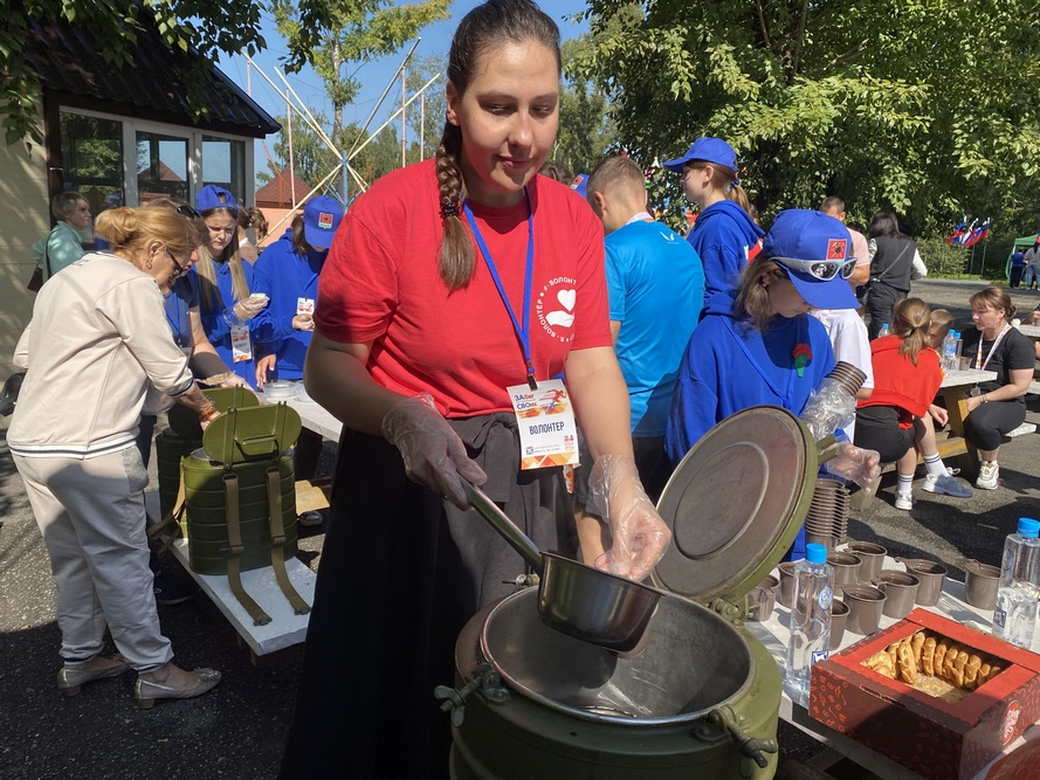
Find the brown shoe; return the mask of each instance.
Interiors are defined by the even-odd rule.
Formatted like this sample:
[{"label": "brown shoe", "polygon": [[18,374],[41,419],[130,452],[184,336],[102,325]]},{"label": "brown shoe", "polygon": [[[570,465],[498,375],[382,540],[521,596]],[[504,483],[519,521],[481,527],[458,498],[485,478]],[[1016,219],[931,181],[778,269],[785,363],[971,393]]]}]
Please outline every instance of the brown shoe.
[{"label": "brown shoe", "polygon": [[149,672],[139,673],[134,689],[135,700],[138,707],[145,709],[153,707],[158,699],[181,699],[197,697],[207,692],[217,685],[221,679],[220,671],[203,667],[189,672],[180,668],[170,661]]},{"label": "brown shoe", "polygon": [[74,696],[80,693],[82,685],[97,680],[117,676],[127,671],[129,667],[125,660],[119,654],[111,656],[104,656],[98,655],[83,663],[73,664],[66,663],[57,673],[57,687],[66,696]]}]

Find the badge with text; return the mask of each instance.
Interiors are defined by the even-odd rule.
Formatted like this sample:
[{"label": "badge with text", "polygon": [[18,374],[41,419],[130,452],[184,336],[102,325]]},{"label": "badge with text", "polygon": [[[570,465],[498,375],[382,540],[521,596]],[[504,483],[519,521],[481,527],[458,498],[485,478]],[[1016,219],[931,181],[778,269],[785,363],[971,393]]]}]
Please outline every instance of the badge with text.
[{"label": "badge with text", "polygon": [[579,459],[576,425],[573,409],[566,388],[561,380],[539,381],[537,389],[533,390],[526,384],[511,386],[507,388],[518,421],[521,449],[521,470],[557,466],[578,465]]},{"label": "badge with text", "polygon": [[310,298],[298,297],[297,300],[297,306],[296,315],[304,315],[313,316],[315,309],[315,300]]},{"label": "badge with text", "polygon": [[252,356],[250,336],[248,327],[244,325],[236,325],[231,327],[230,331],[232,346],[233,361],[237,363],[251,360]]}]

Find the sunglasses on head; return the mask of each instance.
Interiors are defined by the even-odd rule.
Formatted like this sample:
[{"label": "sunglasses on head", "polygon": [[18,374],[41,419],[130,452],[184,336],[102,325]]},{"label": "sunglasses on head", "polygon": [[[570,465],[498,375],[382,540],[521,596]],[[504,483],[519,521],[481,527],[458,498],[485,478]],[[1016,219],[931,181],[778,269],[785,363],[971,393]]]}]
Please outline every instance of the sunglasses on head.
[{"label": "sunglasses on head", "polygon": [[180,277],[187,272],[187,268],[180,263],[177,260],[170,249],[166,247],[166,251],[172,263],[174,264],[175,268],[174,278]]},{"label": "sunglasses on head", "polygon": [[179,215],[187,217],[191,219],[201,219],[202,217],[201,213],[190,205],[181,205],[176,208],[176,211]]},{"label": "sunglasses on head", "polygon": [[806,260],[778,257],[772,257],[773,261],[792,270],[809,274],[819,281],[828,281],[839,276],[843,279],[847,279],[852,275],[856,262],[856,258],[852,257],[841,260]]}]

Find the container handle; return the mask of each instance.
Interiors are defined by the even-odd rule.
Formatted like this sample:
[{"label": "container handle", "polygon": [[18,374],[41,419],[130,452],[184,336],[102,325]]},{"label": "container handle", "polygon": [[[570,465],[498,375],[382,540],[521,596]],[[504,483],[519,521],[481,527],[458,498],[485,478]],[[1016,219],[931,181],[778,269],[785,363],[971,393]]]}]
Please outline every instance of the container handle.
[{"label": "container handle", "polygon": [[768,765],[769,761],[765,753],[778,753],[778,742],[774,739],[760,739],[752,737],[738,725],[736,716],[729,707],[721,707],[712,711],[708,716],[709,720],[729,733],[743,755],[753,760],[759,767],[765,769]]}]

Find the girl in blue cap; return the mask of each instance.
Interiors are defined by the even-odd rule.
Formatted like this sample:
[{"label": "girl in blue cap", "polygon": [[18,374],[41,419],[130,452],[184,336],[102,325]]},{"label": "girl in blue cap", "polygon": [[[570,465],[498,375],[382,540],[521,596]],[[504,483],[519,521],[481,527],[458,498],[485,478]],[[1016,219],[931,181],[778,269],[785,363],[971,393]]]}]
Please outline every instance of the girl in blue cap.
[{"label": "girl in blue cap", "polygon": [[201,214],[206,230],[198,252],[198,259],[193,269],[198,285],[202,320],[206,335],[222,360],[249,384],[255,386],[256,376],[255,349],[252,320],[267,304],[267,296],[252,293],[253,266],[242,261],[238,250],[237,223],[239,204],[230,191],[215,185],[206,185],[196,195],[196,208]]},{"label": "girl in blue cap", "polygon": [[[816,211],[794,209],[781,212],[765,240],[762,258],[746,267],[737,290],[715,293],[708,302],[707,313],[693,334],[681,366],[665,437],[666,450],[671,460],[677,464],[709,429],[736,412],[757,405],[777,405],[799,415],[813,391],[836,364],[825,327],[808,313],[810,308],[838,309],[855,308],[856,299],[846,280],[856,261],[848,255],[852,240],[840,221]],[[846,443],[842,458],[853,465],[843,473],[863,485],[870,481],[876,468],[877,456],[864,465],[861,451]],[[800,535],[794,549],[797,556]]]},{"label": "girl in blue cap", "polygon": [[683,174],[683,189],[688,199],[700,207],[700,212],[687,239],[702,259],[705,276],[705,304],[715,293],[735,289],[746,263],[758,253],[763,232],[750,216],[750,204],[737,176],[737,162],[734,150],[722,138],[702,137],[696,140],[682,157],[664,163],[664,167]]}]

